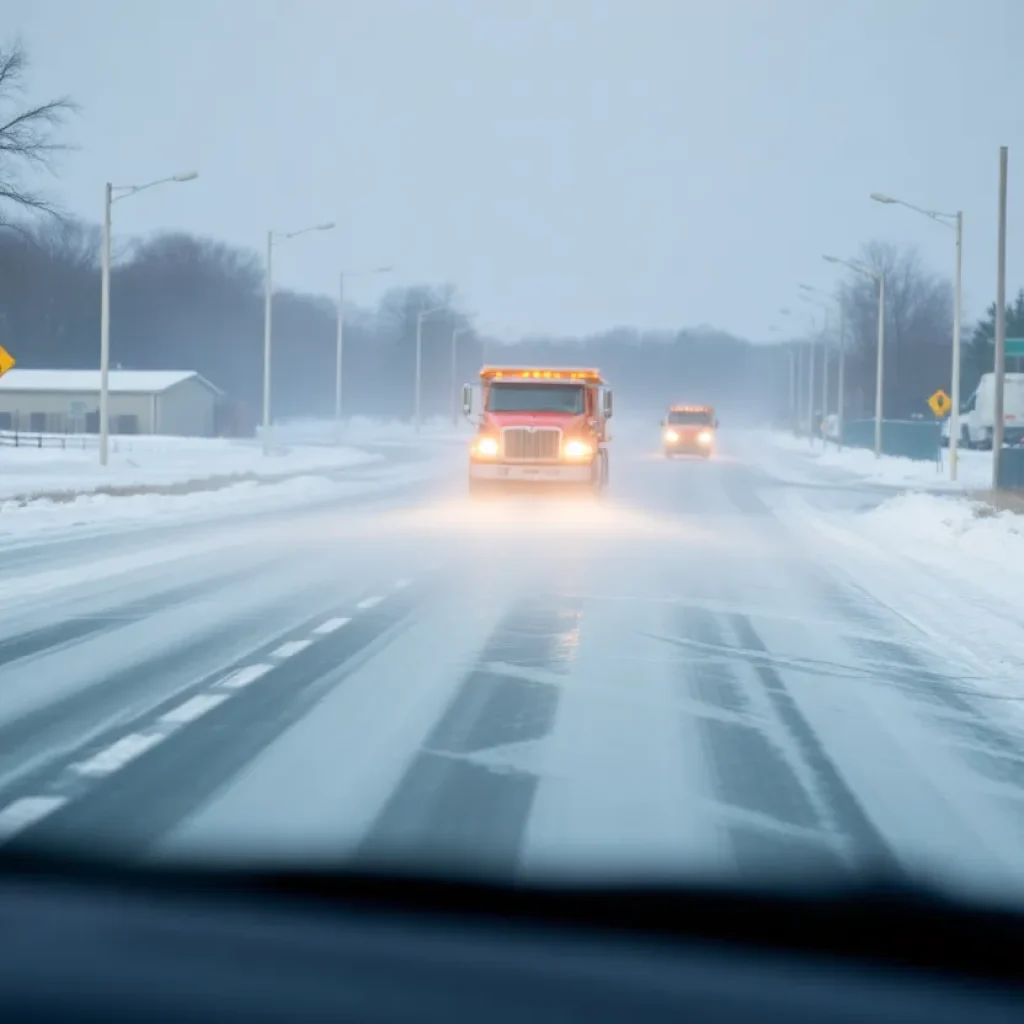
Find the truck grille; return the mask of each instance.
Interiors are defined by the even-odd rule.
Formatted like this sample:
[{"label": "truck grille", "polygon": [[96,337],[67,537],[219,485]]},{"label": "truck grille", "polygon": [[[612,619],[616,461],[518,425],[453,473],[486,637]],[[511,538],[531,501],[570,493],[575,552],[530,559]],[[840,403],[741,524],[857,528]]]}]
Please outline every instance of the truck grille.
[{"label": "truck grille", "polygon": [[528,461],[558,461],[560,454],[561,431],[556,428],[541,428],[511,427],[503,430],[503,454],[505,458]]}]

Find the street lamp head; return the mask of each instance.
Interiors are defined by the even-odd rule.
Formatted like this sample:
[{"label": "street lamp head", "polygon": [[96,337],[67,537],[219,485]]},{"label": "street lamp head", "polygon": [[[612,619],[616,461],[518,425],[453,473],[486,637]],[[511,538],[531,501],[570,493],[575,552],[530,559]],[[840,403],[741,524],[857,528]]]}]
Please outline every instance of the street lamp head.
[{"label": "street lamp head", "polygon": [[803,283],[799,283],[798,288],[802,290],[808,292],[812,292],[817,290],[813,287]]},{"label": "street lamp head", "polygon": [[191,171],[173,176],[171,180],[177,183],[181,183],[195,180],[198,176],[198,172],[194,171]]},{"label": "street lamp head", "polygon": [[835,264],[838,264],[842,262],[839,258],[829,255],[823,255],[822,258],[827,262]]},{"label": "street lamp head", "polygon": [[874,192],[870,194],[870,198],[874,201],[885,204],[895,204],[899,201],[885,194]]},{"label": "street lamp head", "polygon": [[334,222],[330,222],[318,225],[313,230],[322,231],[326,231],[334,229],[336,225]]}]

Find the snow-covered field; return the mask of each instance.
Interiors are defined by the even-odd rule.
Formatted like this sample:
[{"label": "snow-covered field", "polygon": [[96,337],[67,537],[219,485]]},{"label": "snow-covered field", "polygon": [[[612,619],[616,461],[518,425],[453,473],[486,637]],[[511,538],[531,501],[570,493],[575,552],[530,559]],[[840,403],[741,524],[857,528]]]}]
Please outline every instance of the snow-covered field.
[{"label": "snow-covered field", "polygon": [[[100,467],[95,439],[73,439],[86,447],[0,446],[0,541],[91,528],[103,531],[135,523],[203,518],[234,512],[294,506],[335,498],[344,499],[430,476],[437,471],[429,462],[390,466],[381,454],[360,449],[357,444],[401,444],[427,448],[465,438],[452,430],[450,421],[427,423],[419,435],[407,424],[365,419],[345,422],[343,443],[337,444],[334,422],[307,420],[275,427],[268,455],[264,455],[261,441],[140,436],[111,438],[109,466]],[[190,493],[118,493],[120,489],[177,487],[205,482],[216,485]],[[357,478],[338,477],[336,470],[361,469]]]},{"label": "snow-covered field", "polygon": [[435,471],[430,464],[392,467],[385,464],[354,479],[332,479],[325,476],[309,475],[296,476],[269,484],[247,481],[216,489],[183,494],[165,494],[155,493],[115,496],[104,494],[82,494],[72,501],[0,502],[0,543],[75,531],[75,536],[132,527],[195,521],[226,515],[286,509],[335,499],[342,501],[431,477]]},{"label": "snow-covered field", "polygon": [[108,466],[100,467],[97,447],[0,446],[0,499],[63,492],[87,493],[106,488],[165,486],[232,476],[282,477],[377,462],[381,457],[349,446],[291,446],[274,450],[266,457],[256,442],[219,439],[134,436],[112,439]]}]

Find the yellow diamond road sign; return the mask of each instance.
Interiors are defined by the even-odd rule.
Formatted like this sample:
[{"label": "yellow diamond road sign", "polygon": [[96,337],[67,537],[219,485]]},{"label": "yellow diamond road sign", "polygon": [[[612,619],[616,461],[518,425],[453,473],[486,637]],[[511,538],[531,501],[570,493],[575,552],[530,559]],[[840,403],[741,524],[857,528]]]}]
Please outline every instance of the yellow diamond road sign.
[{"label": "yellow diamond road sign", "polygon": [[0,345],[0,378],[14,367],[16,363],[15,359]]},{"label": "yellow diamond road sign", "polygon": [[948,395],[940,388],[928,398],[928,404],[936,417],[941,418],[949,412],[952,404]]}]

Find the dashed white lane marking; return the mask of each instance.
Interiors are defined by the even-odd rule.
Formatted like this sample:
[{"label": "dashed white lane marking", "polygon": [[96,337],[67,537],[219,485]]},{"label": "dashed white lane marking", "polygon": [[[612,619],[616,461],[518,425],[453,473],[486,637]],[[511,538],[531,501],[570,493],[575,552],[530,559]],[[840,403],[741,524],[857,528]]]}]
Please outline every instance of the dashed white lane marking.
[{"label": "dashed white lane marking", "polygon": [[338,617],[327,620],[312,631],[314,635],[324,635],[336,631],[349,623],[351,619],[347,617]]},{"label": "dashed white lane marking", "polygon": [[228,699],[229,694],[223,693],[197,694],[159,718],[160,722],[170,725],[180,725],[192,722]]},{"label": "dashed white lane marking", "polygon": [[404,589],[410,585],[411,582],[412,581],[406,578],[402,578],[397,581],[394,586],[396,590]]},{"label": "dashed white lane marking", "polygon": [[81,775],[94,776],[102,776],[115,772],[162,741],[165,736],[155,733],[133,733],[123,737],[85,761],[72,766],[74,771]]},{"label": "dashed white lane marking", "polygon": [[[129,733],[84,761],[70,766],[76,774],[92,777],[100,777],[114,773],[160,743],[170,732]],[[60,796],[31,796],[17,799],[0,810],[0,842],[4,842],[58,810],[68,802],[68,798]],[[175,727],[193,722],[228,699],[231,695],[220,691],[195,695],[161,716],[158,721],[160,725]],[[249,685],[273,669],[273,664],[258,663],[239,668],[214,685],[221,690],[237,690]],[[311,638],[285,642],[269,654],[274,659],[288,658],[310,646],[314,642]],[[325,621],[311,631],[311,637],[325,636],[351,623],[351,617],[335,617]],[[384,598],[376,594],[359,601],[356,606],[360,610],[367,610],[380,604]],[[406,589],[412,581],[403,577],[394,584],[394,590]]]},{"label": "dashed white lane marking", "polygon": [[306,639],[286,642],[270,653],[270,657],[279,658],[288,658],[298,653],[308,647],[313,641]]},{"label": "dashed white lane marking", "polygon": [[240,668],[223,679],[216,685],[228,689],[240,689],[254,682],[272,669],[272,664],[259,663]]},{"label": "dashed white lane marking", "polygon": [[0,811],[0,841],[9,839],[18,833],[35,824],[64,805],[67,801],[65,797],[47,796],[19,798]]}]

